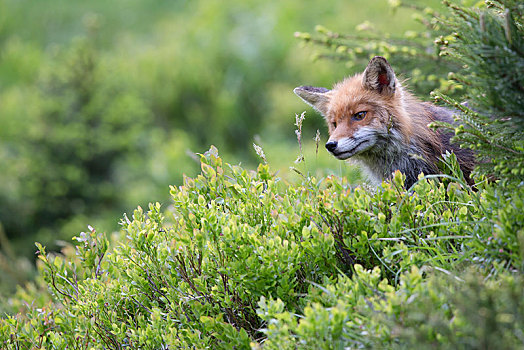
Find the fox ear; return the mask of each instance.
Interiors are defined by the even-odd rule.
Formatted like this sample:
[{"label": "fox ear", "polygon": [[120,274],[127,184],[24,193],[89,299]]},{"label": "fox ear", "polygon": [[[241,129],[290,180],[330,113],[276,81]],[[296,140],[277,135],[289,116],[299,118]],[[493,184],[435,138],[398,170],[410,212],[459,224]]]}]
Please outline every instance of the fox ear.
[{"label": "fox ear", "polygon": [[369,63],[363,74],[363,84],[366,89],[371,90],[375,90],[382,94],[392,94],[395,92],[396,84],[396,77],[394,72],[387,60],[383,57],[379,56],[375,56]]},{"label": "fox ear", "polygon": [[329,96],[328,94],[330,90],[325,88],[319,87],[305,86],[301,86],[294,89],[294,93],[324,116],[326,115],[327,111],[327,107],[329,100]]}]

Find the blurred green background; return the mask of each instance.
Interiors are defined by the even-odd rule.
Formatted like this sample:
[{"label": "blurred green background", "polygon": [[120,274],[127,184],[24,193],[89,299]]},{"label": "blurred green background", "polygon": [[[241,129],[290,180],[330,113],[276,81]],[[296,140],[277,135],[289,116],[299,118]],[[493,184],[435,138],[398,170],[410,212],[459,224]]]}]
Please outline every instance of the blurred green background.
[{"label": "blurred green background", "polygon": [[[114,231],[122,214],[154,200],[169,205],[168,185],[180,185],[184,174],[194,176],[200,170],[196,155],[216,145],[226,161],[254,167],[260,161],[252,146],[253,142],[262,145],[271,168],[290,181],[298,175],[288,169],[292,166],[320,177],[330,173],[349,176],[355,182],[359,176],[353,168],[329,156],[323,147],[327,133],[322,119],[291,92],[298,85],[330,86],[345,76],[363,70],[364,64],[351,67],[344,62],[311,60],[313,48],[302,45],[293,33],[312,31],[316,24],[328,24],[332,30],[350,33],[362,22],[371,21],[378,32],[401,34],[409,30],[419,31],[423,26],[411,19],[412,11],[403,8],[391,13],[387,1],[229,0],[155,1],[121,0],[108,1],[52,0],[44,1],[0,0],[0,251],[1,289],[5,290],[31,276],[31,261],[36,240],[54,250],[91,224],[99,231]],[[293,164],[299,153],[294,131],[295,114],[307,110],[303,133],[306,163]],[[322,134],[318,155],[313,138],[318,128]],[[437,6],[440,1],[425,1],[424,5]],[[394,67],[402,75],[402,67]]]}]

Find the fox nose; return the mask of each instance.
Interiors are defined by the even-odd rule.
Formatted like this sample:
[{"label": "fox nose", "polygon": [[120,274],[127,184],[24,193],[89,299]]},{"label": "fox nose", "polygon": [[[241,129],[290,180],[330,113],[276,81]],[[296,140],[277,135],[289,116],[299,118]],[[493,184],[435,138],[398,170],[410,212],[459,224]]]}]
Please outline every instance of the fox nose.
[{"label": "fox nose", "polygon": [[332,152],[337,148],[338,142],[336,141],[328,141],[325,145],[326,149],[331,152]]}]

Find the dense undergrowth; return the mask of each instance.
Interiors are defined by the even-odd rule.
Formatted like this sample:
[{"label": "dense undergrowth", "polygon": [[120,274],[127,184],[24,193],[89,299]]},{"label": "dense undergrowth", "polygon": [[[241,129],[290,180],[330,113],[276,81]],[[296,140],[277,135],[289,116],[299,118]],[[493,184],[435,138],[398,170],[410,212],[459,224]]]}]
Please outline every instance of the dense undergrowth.
[{"label": "dense undergrowth", "polygon": [[417,348],[518,348],[524,345],[524,281],[522,277],[524,250],[524,199],[522,187],[508,192],[496,184],[478,183],[476,191],[469,188],[455,171],[456,162],[453,156],[446,157],[448,173],[441,181],[422,177],[412,190],[406,192],[400,172],[377,189],[351,188],[343,179],[332,176],[320,181],[306,176],[297,184],[286,183],[273,174],[268,165],[260,165],[255,172],[224,163],[214,147],[201,157],[201,174],[195,178],[186,178],[183,186],[171,188],[172,205],[165,208],[153,203],[148,210],[139,209],[122,219],[122,230],[108,237],[92,229],[76,237],[76,246],[66,246],[61,254],[48,254],[40,244],[39,278],[1,305],[11,315],[0,321],[0,343],[3,348],[134,348],[150,349],[201,348],[277,348],[332,349],[372,347],[405,348],[417,343]]},{"label": "dense undergrowth", "polygon": [[[299,181],[291,182],[281,179],[270,165],[262,164],[255,170],[225,164],[214,147],[201,156],[201,175],[185,178],[182,187],[171,187],[172,203],[165,208],[156,203],[123,217],[120,231],[107,236],[90,227],[59,253],[48,253],[40,243],[37,280],[18,288],[16,295],[0,301],[0,348],[90,349],[95,348],[128,349],[224,348],[333,349],[362,348],[413,349],[524,349],[524,188],[522,180],[522,76],[514,73],[511,79],[493,79],[503,85],[491,85],[491,79],[522,65],[522,5],[514,0],[487,1],[485,7],[469,11],[450,4],[456,20],[445,22],[455,34],[437,40],[466,68],[459,80],[468,87],[471,110],[440,92],[436,96],[464,113],[458,117],[454,140],[477,151],[482,164],[477,169],[474,188],[467,186],[453,155],[443,155],[442,174],[423,177],[410,189],[403,188],[403,175],[397,172],[391,181],[373,189],[351,186],[347,178],[331,176],[317,180],[298,168]],[[299,144],[302,162],[301,122],[297,116]],[[339,36],[327,33],[329,46]],[[505,52],[505,56],[476,53],[481,52]],[[497,67],[495,74],[485,68]],[[466,36],[468,29],[476,35]]]}]

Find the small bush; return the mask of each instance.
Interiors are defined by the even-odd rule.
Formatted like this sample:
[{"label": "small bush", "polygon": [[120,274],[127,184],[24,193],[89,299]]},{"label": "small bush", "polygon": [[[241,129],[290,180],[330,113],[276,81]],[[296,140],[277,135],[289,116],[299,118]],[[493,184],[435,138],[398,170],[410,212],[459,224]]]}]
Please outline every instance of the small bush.
[{"label": "small bush", "polygon": [[450,15],[439,20],[445,25],[447,35],[439,37],[436,41],[441,47],[441,55],[448,55],[454,60],[460,63],[464,68],[450,77],[466,87],[466,98],[468,106],[459,103],[450,97],[437,93],[435,97],[461,112],[455,117],[460,125],[443,125],[455,132],[455,139],[461,146],[475,150],[480,161],[476,171],[499,179],[507,184],[522,184],[524,177],[524,72],[524,6],[522,2],[510,0],[488,1],[486,5],[470,8],[449,3]]},{"label": "small bush", "polygon": [[[33,96],[31,112],[23,116],[25,125],[15,129],[1,144],[3,160],[10,164],[0,176],[1,202],[0,221],[4,224],[8,237],[27,236],[38,232],[39,238],[49,242],[50,231],[59,230],[59,222],[71,220],[74,215],[94,215],[94,211],[110,210],[121,205],[122,197],[117,188],[111,185],[117,163],[130,154],[139,156],[147,146],[147,136],[143,129],[151,123],[152,115],[138,95],[119,81],[104,78],[109,74],[108,68],[100,64],[98,54],[88,40],[79,41],[71,49],[56,55],[56,60],[62,64],[59,69],[49,67],[41,72],[38,88],[31,92]],[[20,118],[15,110],[10,117],[14,119]]]},{"label": "small bush", "polygon": [[[146,212],[139,207],[131,217],[123,216],[121,232],[109,237],[92,229],[76,237],[76,248],[68,247],[60,254],[48,254],[40,244],[39,283],[22,289],[2,307],[12,315],[0,320],[0,340],[5,347],[56,347],[71,346],[151,348],[206,347],[220,348],[275,347],[327,348],[406,344],[420,337],[429,342],[460,344],[462,340],[451,337],[450,329],[475,337],[468,310],[484,303],[485,298],[497,299],[489,310],[500,323],[501,344],[515,344],[519,339],[515,329],[507,326],[507,318],[517,317],[521,306],[515,293],[521,280],[510,273],[522,270],[522,200],[500,207],[498,193],[488,185],[475,192],[455,181],[446,183],[421,178],[414,192],[405,192],[401,173],[375,191],[351,188],[336,176],[319,182],[311,177],[296,185],[287,184],[271,173],[268,165],[260,165],[255,172],[224,163],[213,148],[201,158],[201,174],[195,178],[186,178],[183,186],[170,188],[174,203],[163,211],[159,204],[152,204]],[[493,271],[484,282],[465,284],[461,276],[449,287],[449,277],[462,267],[476,266],[478,279]],[[414,312],[414,305],[427,305],[418,312],[436,320],[425,333],[417,329],[427,321]],[[499,293],[474,294],[485,285],[494,286],[501,281],[504,290]],[[508,297],[515,301],[517,308],[510,317],[502,306]]]}]

